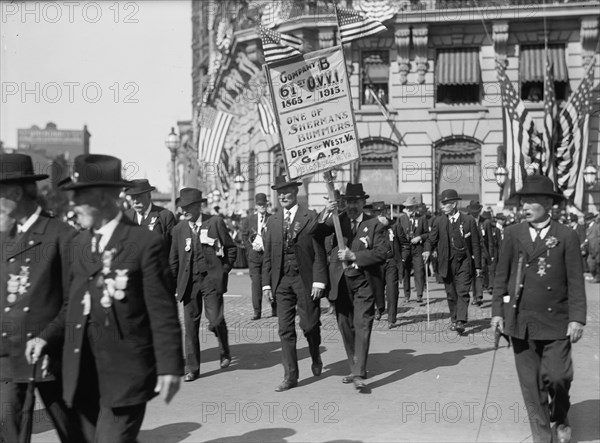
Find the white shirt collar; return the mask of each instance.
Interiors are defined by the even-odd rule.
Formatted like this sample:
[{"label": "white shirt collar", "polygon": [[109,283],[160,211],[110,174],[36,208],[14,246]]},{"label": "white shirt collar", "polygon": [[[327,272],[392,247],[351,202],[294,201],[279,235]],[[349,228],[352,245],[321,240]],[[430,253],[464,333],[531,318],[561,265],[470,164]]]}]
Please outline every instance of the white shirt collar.
[{"label": "white shirt collar", "polygon": [[457,221],[460,215],[460,211],[457,211],[456,213],[449,217],[450,221],[454,223]]},{"label": "white shirt collar", "polygon": [[40,213],[41,215],[42,208],[38,205],[36,209],[22,225],[17,224],[17,231],[18,233],[22,233],[27,232],[28,229],[36,222],[39,217]]},{"label": "white shirt collar", "polygon": [[295,204],[290,210],[284,209],[284,219],[288,212],[289,212],[290,216],[290,220],[293,221],[297,212],[298,208],[298,204]]},{"label": "white shirt collar", "polygon": [[[361,212],[359,216],[355,219],[353,219],[357,222],[357,226],[362,222],[364,217],[364,213]],[[352,223],[352,218],[351,221]]]},{"label": "white shirt collar", "polygon": [[106,246],[110,240],[114,232],[122,217],[122,213],[120,210],[115,217],[110,221],[97,230],[93,230],[91,234],[100,234],[101,237],[98,243],[98,251],[103,252]]},{"label": "white shirt collar", "polygon": [[[549,230],[551,226],[551,221],[552,220],[548,219],[549,220],[547,225],[540,230],[539,231],[539,235],[541,239],[544,239],[548,233]],[[532,241],[535,241],[537,234],[538,230],[537,230],[533,227],[530,224],[529,229],[529,230]]]},{"label": "white shirt collar", "polygon": [[151,201],[146,210],[143,214],[141,214],[136,212],[136,213],[138,224],[141,224],[141,221],[147,218],[152,208],[152,203]]},{"label": "white shirt collar", "polygon": [[203,214],[200,214],[200,215],[196,221],[197,222],[188,222],[191,229],[193,230],[195,226],[201,227],[202,223]]}]

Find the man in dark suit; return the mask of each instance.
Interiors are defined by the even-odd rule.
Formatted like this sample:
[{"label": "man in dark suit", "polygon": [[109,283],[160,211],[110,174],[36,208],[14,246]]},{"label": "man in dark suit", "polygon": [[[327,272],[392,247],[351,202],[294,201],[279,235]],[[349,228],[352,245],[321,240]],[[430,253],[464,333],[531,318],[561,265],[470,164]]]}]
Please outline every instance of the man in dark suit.
[{"label": "man in dark suit", "polygon": [[[345,194],[346,210],[339,217],[345,247],[340,249],[336,233],[330,266],[330,275],[332,286],[330,297],[335,303],[338,324],[345,348],[351,373],[342,379],[342,383],[353,383],[356,389],[366,389],[367,360],[375,309],[373,288],[382,284],[381,265],[385,262],[390,246],[386,237],[387,232],[384,226],[373,216],[366,215],[363,210],[368,195],[364,192],[362,184],[354,184],[348,183]],[[331,201],[319,216],[318,222],[313,227],[312,232],[319,240],[335,232],[332,213],[337,207],[337,201]]]},{"label": "man in dark suit", "polygon": [[320,300],[325,290],[327,282],[327,263],[323,242],[318,242],[309,232],[317,217],[316,213],[297,204],[298,188],[302,182],[288,181],[285,176],[278,176],[272,189],[277,191],[279,202],[282,208],[268,220],[264,237],[263,290],[264,296],[270,300],[276,299],[284,372],[284,380],[275,390],[280,393],[296,386],[299,375],[296,347],[297,337],[295,327],[296,308],[300,318],[300,325],[307,340],[312,361],[311,368],[314,376],[320,376],[323,367],[319,347],[321,342],[320,327]]},{"label": "man in dark suit", "polygon": [[176,225],[176,219],[172,212],[165,208],[154,204],[151,199],[151,194],[156,188],[150,185],[148,179],[131,180],[132,186],[125,191],[131,202],[132,207],[126,210],[125,214],[130,220],[139,225],[147,227],[148,230],[156,232],[162,236],[165,242],[167,254],[170,249],[171,239],[171,229]]},{"label": "man in dark suit", "polygon": [[418,212],[419,203],[415,197],[409,197],[403,204],[407,210],[399,215],[398,222],[403,232],[403,236],[408,240],[408,245],[402,251],[403,279],[403,286],[406,302],[410,301],[411,288],[410,283],[411,271],[414,271],[414,275],[415,287],[417,295],[417,302],[422,304],[423,296],[423,291],[425,287],[425,269],[422,255],[423,251],[423,246],[429,235],[429,226],[425,215]]},{"label": "man in dark suit", "polygon": [[183,368],[181,344],[181,334],[173,292],[162,238],[132,223],[124,216],[118,205],[120,190],[131,183],[121,179],[121,161],[115,157],[89,154],[75,157],[73,175],[59,184],[62,190],[73,191],[72,201],[83,231],[74,238],[73,260],[70,270],[69,300],[55,320],[35,338],[27,342],[26,357],[35,362],[44,348],[53,349],[64,337],[63,360],[63,397],[77,414],[84,442],[128,442],[135,441],[143,420],[147,402],[160,392],[168,403],[178,390]]},{"label": "man in dark suit", "polygon": [[429,258],[432,250],[437,248],[438,254],[438,271],[444,282],[451,319],[450,329],[456,331],[459,335],[464,333],[468,317],[469,293],[473,278],[481,274],[481,249],[475,220],[470,215],[459,213],[457,201],[462,200],[454,189],[447,189],[442,192],[440,200],[443,214],[435,220],[431,231],[425,243],[423,257],[425,263]]},{"label": "man in dark suit", "polygon": [[[45,179],[49,175],[34,173],[31,157],[21,154],[1,154],[0,159],[0,211],[4,220],[11,219],[15,223],[2,225],[0,271],[0,325],[2,332],[2,344],[0,352],[0,440],[9,442],[20,441],[23,405],[28,382],[33,372],[25,357],[26,341],[44,329],[60,312],[67,289],[67,277],[70,263],[68,251],[76,232],[68,225],[52,217],[41,208],[36,201],[38,192],[36,181]],[[48,350],[49,357],[43,372],[40,364],[36,369],[35,382],[38,392],[62,442],[76,441],[79,436],[73,423],[73,418],[62,398],[60,363],[61,345]],[[52,367],[47,367],[48,362],[52,362]]]},{"label": "man in dark suit", "polygon": [[472,304],[478,306],[482,306],[484,289],[488,288],[490,284],[489,279],[489,267],[493,262],[495,256],[493,232],[491,221],[482,215],[483,205],[478,201],[471,200],[467,208],[468,213],[475,219],[478,230],[478,235],[480,243],[481,257],[481,272],[479,276],[475,278],[472,286],[473,290],[473,295]]},{"label": "man in dark suit", "polygon": [[[521,198],[523,212],[527,222],[506,228],[494,284],[491,327],[511,336],[519,382],[528,413],[534,442],[570,442],[571,432],[567,416],[570,405],[569,391],[573,376],[571,345],[581,338],[586,320],[586,298],[579,244],[577,234],[570,228],[550,219],[549,212],[554,202],[559,202],[563,197],[555,192],[552,180],[544,176],[537,175],[524,178],[523,188],[517,193]],[[555,429],[551,428],[551,422],[555,422]]]},{"label": "man in dark suit", "polygon": [[[257,320],[261,318],[262,312],[262,289],[263,285],[262,278],[263,259],[264,251],[263,234],[266,227],[267,221],[270,216],[267,211],[267,196],[263,193],[257,193],[255,199],[256,213],[252,214],[245,218],[242,224],[242,241],[247,252],[249,273],[251,284],[253,312],[252,320]],[[271,302],[271,312],[273,317],[276,316],[276,301]]]},{"label": "man in dark suit", "polygon": [[228,232],[222,217],[201,214],[202,192],[194,188],[183,188],[180,192],[180,203],[185,219],[172,230],[172,243],[169,260],[171,271],[177,283],[177,300],[183,303],[184,310],[186,370],[184,381],[189,382],[196,380],[200,372],[200,345],[199,334],[201,315],[204,307],[209,323],[208,329],[213,332],[218,339],[220,350],[220,368],[227,368],[231,361],[228,337],[228,331],[224,316],[224,306],[223,295],[227,290],[227,278],[236,258],[237,248]]}]

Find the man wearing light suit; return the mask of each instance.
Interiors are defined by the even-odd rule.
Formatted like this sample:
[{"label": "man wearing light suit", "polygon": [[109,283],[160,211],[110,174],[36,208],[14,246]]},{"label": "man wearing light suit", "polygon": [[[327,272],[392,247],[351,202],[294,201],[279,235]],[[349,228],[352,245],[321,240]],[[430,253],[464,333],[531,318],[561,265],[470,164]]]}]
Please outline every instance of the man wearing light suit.
[{"label": "man wearing light suit", "polygon": [[186,373],[183,381],[188,382],[196,380],[200,372],[200,345],[199,334],[201,315],[204,307],[209,324],[208,329],[213,332],[218,339],[220,350],[220,368],[227,368],[231,361],[228,337],[228,331],[224,316],[223,294],[227,291],[227,283],[228,275],[236,258],[237,248],[228,232],[222,217],[201,214],[202,192],[194,188],[184,188],[180,190],[179,203],[185,218],[172,229],[172,242],[169,260],[171,271],[177,283],[177,298],[184,306]]},{"label": "man wearing light suit", "polygon": [[[390,248],[386,228],[378,221],[377,217],[364,214],[363,209],[368,195],[364,192],[362,184],[353,184],[349,183],[346,188],[346,210],[339,216],[345,248],[339,249],[337,234],[334,240],[334,247],[331,254],[330,275],[332,286],[329,297],[334,302],[338,325],[344,343],[351,374],[342,378],[342,383],[353,383],[356,389],[362,390],[367,387],[365,380],[367,376],[367,361],[371,332],[375,314],[375,305],[374,288],[384,285],[381,266],[387,258]],[[312,232],[319,241],[336,232],[331,214],[337,207],[337,201],[331,201],[319,216],[318,222],[314,226]]]},{"label": "man wearing light suit", "polygon": [[323,295],[327,284],[327,260],[322,240],[318,241],[310,235],[310,230],[317,217],[316,213],[297,204],[298,188],[302,182],[288,181],[285,176],[278,176],[272,188],[277,192],[282,209],[272,216],[268,221],[264,237],[263,290],[265,298],[277,300],[277,312],[284,370],[284,381],[274,389],[278,392],[289,390],[297,385],[299,374],[296,347],[297,337],[295,327],[296,308],[300,318],[300,325],[307,340],[312,361],[311,369],[314,376],[321,375],[323,365],[320,355],[320,299]]},{"label": "man wearing light suit", "polygon": [[545,176],[535,175],[524,179],[523,187],[519,192],[526,222],[505,228],[494,284],[492,308],[492,327],[511,336],[518,376],[524,401],[526,405],[534,442],[570,442],[571,430],[568,420],[568,413],[570,406],[569,391],[573,376],[573,364],[571,358],[571,346],[581,338],[586,320],[586,296],[578,236],[571,228],[550,219],[549,213],[553,204],[561,201],[563,197],[555,192],[552,180]]}]

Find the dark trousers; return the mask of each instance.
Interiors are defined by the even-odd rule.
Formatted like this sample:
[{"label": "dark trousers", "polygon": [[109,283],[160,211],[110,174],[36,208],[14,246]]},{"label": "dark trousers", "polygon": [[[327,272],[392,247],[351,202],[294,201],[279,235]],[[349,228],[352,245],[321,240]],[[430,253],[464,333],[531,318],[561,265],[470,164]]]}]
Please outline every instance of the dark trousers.
[{"label": "dark trousers", "polygon": [[472,282],[472,276],[470,270],[469,262],[470,258],[465,258],[459,259],[455,257],[450,259],[449,267],[450,267],[448,276],[443,279],[447,296],[448,305],[452,322],[462,321],[466,322],[468,318],[468,308],[470,297],[469,293]]},{"label": "dark trousers", "polygon": [[372,289],[369,285],[367,278],[363,275],[357,276],[343,276],[339,284],[338,297],[335,301],[336,312],[338,325],[344,344],[350,369],[352,375],[366,378],[367,374],[366,366],[374,317],[374,297]]},{"label": "dark trousers", "polygon": [[374,296],[376,310],[381,314],[385,311],[386,288],[385,287],[385,265],[381,265],[379,269],[380,274],[380,278],[375,281],[372,288]]},{"label": "dark trousers", "polygon": [[411,288],[410,279],[412,270],[414,273],[415,287],[418,299],[422,298],[425,282],[425,270],[422,256],[423,248],[419,245],[412,245],[410,254],[406,258],[403,263],[403,283],[404,295],[406,300],[410,300]]},{"label": "dark trousers", "polygon": [[[61,382],[57,381],[48,381],[35,384],[45,408],[45,412],[52,422],[61,442],[74,442],[80,440],[80,434],[77,429],[74,413],[68,409],[62,398]],[[11,442],[18,442],[21,430],[21,423],[24,403],[28,384],[2,381],[0,384],[1,412],[0,441]],[[35,419],[32,415],[31,420]]]},{"label": "dark trousers", "polygon": [[488,259],[482,257],[482,267],[480,276],[473,278],[473,301],[482,301],[484,289],[489,288],[489,270]]},{"label": "dark trousers", "polygon": [[569,339],[553,340],[523,340],[512,337],[512,340],[518,377],[523,397],[528,414],[534,442],[548,442],[552,441],[551,421],[560,424],[568,424],[567,416],[570,405],[569,392],[570,386],[573,379],[573,370],[571,356],[571,345]]},{"label": "dark trousers", "polygon": [[[251,281],[252,303],[254,314],[260,317],[262,312],[262,285],[262,262],[258,263],[253,261],[249,261],[248,264],[249,270],[249,274]],[[272,314],[276,314],[276,302],[272,302],[271,305]]]},{"label": "dark trousers", "polygon": [[398,265],[395,259],[392,258],[387,260],[384,266],[385,280],[385,289],[388,307],[388,322],[392,323],[396,322],[397,311],[399,292],[399,280]]},{"label": "dark trousers", "polygon": [[488,267],[489,275],[489,285],[490,293],[493,288],[496,271],[497,258],[496,258],[490,262]]},{"label": "dark trousers", "polygon": [[297,353],[296,347],[297,337],[295,326],[296,310],[300,318],[300,326],[308,342],[309,350],[313,363],[320,363],[320,354],[319,347],[321,342],[320,327],[320,300],[313,300],[310,295],[306,296],[304,285],[300,276],[284,275],[277,287],[275,297],[277,301],[277,312],[279,328],[279,333],[282,349],[282,361],[284,369],[284,376],[286,380],[297,381],[299,376]]},{"label": "dark trousers", "polygon": [[84,338],[82,349],[80,377],[78,383],[72,409],[75,414],[82,437],[77,440],[70,440],[85,443],[133,443],[137,441],[137,437],[145,415],[146,403],[124,407],[113,408],[101,405],[97,369],[94,356],[88,338]]},{"label": "dark trousers", "polygon": [[200,365],[200,343],[199,334],[202,311],[204,306],[206,317],[209,323],[208,329],[214,333],[219,343],[221,357],[230,357],[227,326],[224,317],[224,311],[223,294],[219,293],[213,282],[206,278],[202,278],[201,280],[192,284],[192,289],[189,295],[183,298],[184,310],[185,342],[186,366],[186,372],[192,372],[199,373]]}]

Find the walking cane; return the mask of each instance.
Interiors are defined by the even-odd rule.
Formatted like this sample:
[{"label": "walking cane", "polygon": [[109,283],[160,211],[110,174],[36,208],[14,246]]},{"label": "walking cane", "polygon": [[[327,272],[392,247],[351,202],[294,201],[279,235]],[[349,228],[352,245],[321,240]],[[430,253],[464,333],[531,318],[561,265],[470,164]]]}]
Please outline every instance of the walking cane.
[{"label": "walking cane", "polygon": [[426,280],[426,293],[427,313],[427,329],[429,329],[430,319],[430,313],[429,292],[429,285],[428,281],[429,277],[429,265],[428,261],[425,261],[424,266],[425,266]]},{"label": "walking cane", "polygon": [[35,402],[35,382],[37,363],[32,364],[32,373],[28,383],[22,411],[21,426],[19,434],[19,443],[30,443],[31,441],[33,422],[33,414]]}]

